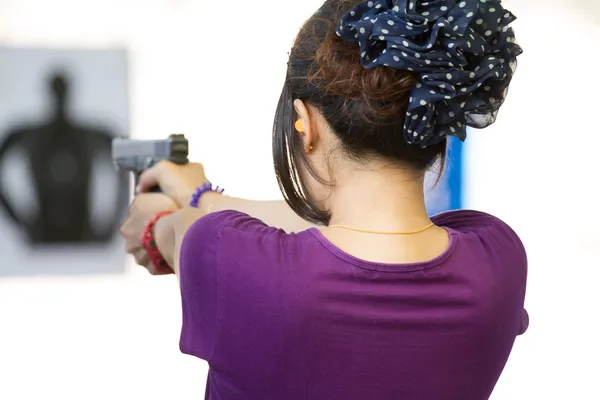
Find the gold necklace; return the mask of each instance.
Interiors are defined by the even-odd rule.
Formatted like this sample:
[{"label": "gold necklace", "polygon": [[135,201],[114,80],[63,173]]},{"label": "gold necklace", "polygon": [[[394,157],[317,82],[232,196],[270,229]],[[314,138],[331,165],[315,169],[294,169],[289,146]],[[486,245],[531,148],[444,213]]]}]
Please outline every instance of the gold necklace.
[{"label": "gold necklace", "polygon": [[363,233],[367,233],[387,235],[408,235],[420,233],[425,231],[429,229],[435,225],[433,222],[420,229],[412,231],[390,232],[379,231],[363,229],[356,228],[343,225],[332,225],[329,227],[335,228],[339,228],[359,232]]}]

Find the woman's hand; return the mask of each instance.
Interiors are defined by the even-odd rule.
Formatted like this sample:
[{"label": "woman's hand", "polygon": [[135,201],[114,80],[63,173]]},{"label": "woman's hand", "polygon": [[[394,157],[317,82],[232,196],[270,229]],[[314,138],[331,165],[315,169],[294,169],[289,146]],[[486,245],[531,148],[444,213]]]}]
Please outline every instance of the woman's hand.
[{"label": "woman's hand", "polygon": [[127,219],[120,229],[120,233],[124,238],[126,242],[126,249],[127,253],[132,254],[139,265],[143,266],[153,275],[162,275],[167,273],[152,264],[146,251],[142,246],[141,241],[142,236],[147,224],[158,213],[162,211],[178,211],[177,205],[171,198],[164,194],[158,193],[145,193],[137,196],[134,200],[129,209],[129,214]]},{"label": "woman's hand", "polygon": [[184,165],[180,165],[167,161],[163,161],[142,173],[139,179],[138,190],[141,194],[147,192],[158,186],[164,194],[172,198],[178,204],[179,208],[187,207],[196,189],[209,182],[205,175],[203,164],[195,163],[191,163]]}]

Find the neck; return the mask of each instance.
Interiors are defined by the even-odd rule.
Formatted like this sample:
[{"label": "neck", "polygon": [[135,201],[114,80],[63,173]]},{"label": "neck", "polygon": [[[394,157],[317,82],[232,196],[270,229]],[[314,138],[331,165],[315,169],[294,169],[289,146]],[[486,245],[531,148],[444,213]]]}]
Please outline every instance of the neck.
[{"label": "neck", "polygon": [[66,116],[67,112],[67,100],[66,96],[62,95],[54,94],[53,97],[51,104],[52,104],[52,112],[56,117],[63,118]]},{"label": "neck", "polygon": [[336,179],[336,184],[329,199],[329,208],[332,214],[330,225],[346,225],[354,228],[387,231],[413,230],[422,228],[430,222],[425,203],[423,184],[423,177],[414,178],[415,176],[398,169],[382,167],[375,170],[353,170],[345,176],[341,176]]},{"label": "neck", "polygon": [[55,119],[64,120],[66,119],[66,111],[64,107],[60,106],[56,107],[55,106],[53,110],[52,111],[52,115],[53,115]]}]

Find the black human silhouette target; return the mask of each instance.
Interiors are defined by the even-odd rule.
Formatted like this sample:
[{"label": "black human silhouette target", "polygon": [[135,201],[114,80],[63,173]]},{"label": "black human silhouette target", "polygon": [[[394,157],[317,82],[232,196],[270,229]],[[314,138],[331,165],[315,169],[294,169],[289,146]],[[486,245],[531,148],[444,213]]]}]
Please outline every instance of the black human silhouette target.
[{"label": "black human silhouette target", "polygon": [[[31,186],[37,205],[35,213],[18,214],[13,205],[19,198],[19,193],[12,193],[12,201],[7,192],[0,186],[0,204],[14,223],[25,232],[29,242],[34,245],[45,244],[104,243],[110,241],[115,234],[121,215],[118,211],[106,217],[111,221],[100,229],[95,229],[90,217],[90,190],[91,178],[94,166],[93,161],[97,156],[110,158],[110,147],[113,134],[108,130],[72,119],[69,113],[70,90],[71,82],[66,74],[60,72],[50,75],[47,81],[48,101],[52,104],[50,118],[38,124],[22,123],[9,130],[0,143],[0,165],[4,157],[12,150],[19,150],[25,158],[32,176]],[[127,181],[124,175],[119,173],[119,195],[114,197],[115,209],[127,202]]]},{"label": "black human silhouette target", "polygon": [[129,66],[127,50],[116,48],[111,49],[25,48],[0,47],[0,276],[55,276],[124,273],[127,262],[118,228],[126,215],[131,193],[129,178],[126,172],[116,170],[111,157],[111,142],[114,137],[129,137],[130,123]]}]

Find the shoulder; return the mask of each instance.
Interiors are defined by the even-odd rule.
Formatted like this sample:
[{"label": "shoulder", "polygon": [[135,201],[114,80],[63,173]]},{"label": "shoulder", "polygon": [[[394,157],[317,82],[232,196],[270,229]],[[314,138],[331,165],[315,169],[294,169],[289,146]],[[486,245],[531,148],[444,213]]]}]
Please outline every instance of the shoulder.
[{"label": "shoulder", "polygon": [[182,241],[182,253],[191,250],[195,252],[209,250],[217,258],[219,253],[227,252],[227,249],[233,249],[237,255],[244,251],[255,252],[258,247],[274,246],[278,247],[288,238],[295,235],[289,235],[282,230],[267,225],[261,221],[244,213],[232,210],[226,210],[205,215],[197,220],[187,229]]},{"label": "shoulder", "polygon": [[518,234],[505,222],[499,218],[490,214],[484,212],[472,210],[460,210],[447,212],[434,216],[431,220],[439,226],[444,227],[466,239],[470,239],[486,246],[492,250],[500,251],[505,250],[521,256],[526,257],[525,248]]},{"label": "shoulder", "polygon": [[19,128],[13,129],[5,134],[0,136],[0,144],[2,147],[14,144],[18,141],[22,140],[31,136],[32,132],[30,129],[17,127]]},{"label": "shoulder", "polygon": [[184,264],[189,263],[209,265],[219,265],[221,269],[234,264],[239,269],[239,263],[243,261],[243,267],[252,270],[269,268],[283,260],[280,255],[285,254],[286,263],[301,259],[309,242],[314,239],[308,232],[294,233],[287,233],[283,230],[267,225],[260,220],[241,212],[229,210],[208,214],[199,219],[190,226],[183,237],[180,252],[181,260],[180,269],[186,268]]},{"label": "shoulder", "polygon": [[226,210],[205,215],[191,225],[185,235],[186,238],[190,238],[206,240],[217,240],[225,233],[235,233],[243,235],[286,235],[283,231],[273,227],[268,226],[261,221],[244,213],[232,210]]},{"label": "shoulder", "polygon": [[489,226],[494,226],[505,225],[505,223],[499,218],[490,214],[481,211],[471,210],[454,210],[435,215],[432,219],[436,224],[444,226],[451,225],[457,228],[467,228],[465,229]]},{"label": "shoulder", "polygon": [[437,225],[453,229],[458,231],[469,232],[490,232],[501,231],[513,236],[517,236],[516,232],[505,222],[499,218],[490,214],[484,212],[472,210],[458,210],[456,211],[451,211],[439,214],[432,217],[432,221]]}]

